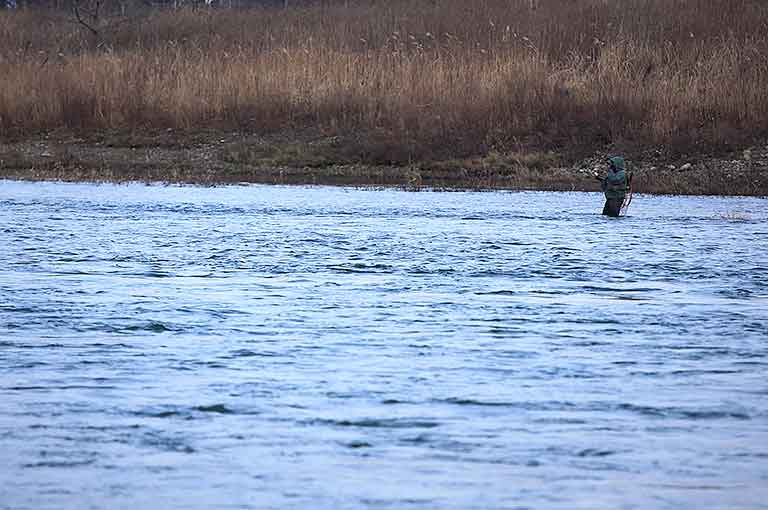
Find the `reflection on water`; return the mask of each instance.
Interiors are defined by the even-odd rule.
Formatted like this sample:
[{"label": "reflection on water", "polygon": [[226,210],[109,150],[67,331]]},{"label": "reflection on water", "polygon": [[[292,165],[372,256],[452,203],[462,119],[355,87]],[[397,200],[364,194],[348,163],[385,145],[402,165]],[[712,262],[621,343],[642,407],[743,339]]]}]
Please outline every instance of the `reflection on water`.
[{"label": "reflection on water", "polygon": [[757,508],[768,498],[768,226],[765,200],[692,197],[637,197],[627,219],[604,219],[599,195],[556,193],[411,193],[344,189],[246,186],[218,188],[5,183],[0,188],[0,508],[228,507],[329,509],[348,508]]}]

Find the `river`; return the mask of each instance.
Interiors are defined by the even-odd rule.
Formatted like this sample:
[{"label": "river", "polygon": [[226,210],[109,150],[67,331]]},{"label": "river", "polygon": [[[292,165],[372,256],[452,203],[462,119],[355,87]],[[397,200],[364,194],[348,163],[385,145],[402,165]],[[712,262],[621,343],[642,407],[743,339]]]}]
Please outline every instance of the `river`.
[{"label": "river", "polygon": [[740,509],[765,508],[768,496],[768,201],[756,198],[636,196],[627,218],[602,218],[600,195],[585,193],[505,192],[412,192],[323,187],[106,185],[0,182],[0,509],[122,508],[401,509]]}]

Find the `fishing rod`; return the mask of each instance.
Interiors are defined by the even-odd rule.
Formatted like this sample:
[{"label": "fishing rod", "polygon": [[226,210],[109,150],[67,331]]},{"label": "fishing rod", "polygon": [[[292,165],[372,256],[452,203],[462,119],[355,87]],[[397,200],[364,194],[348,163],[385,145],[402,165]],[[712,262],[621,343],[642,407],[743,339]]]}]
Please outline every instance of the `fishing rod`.
[{"label": "fishing rod", "polygon": [[625,196],[624,200],[620,209],[620,216],[626,216],[629,207],[632,201],[633,197],[633,192],[632,181],[633,173],[629,171],[628,180],[627,178],[628,186],[628,191]]}]

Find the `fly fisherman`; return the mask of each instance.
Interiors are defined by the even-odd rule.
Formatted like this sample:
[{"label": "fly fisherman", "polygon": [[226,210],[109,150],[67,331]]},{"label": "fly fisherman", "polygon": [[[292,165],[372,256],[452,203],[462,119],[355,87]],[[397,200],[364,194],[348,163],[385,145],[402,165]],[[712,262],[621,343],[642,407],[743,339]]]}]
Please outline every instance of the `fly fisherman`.
[{"label": "fly fisherman", "polygon": [[602,214],[608,216],[615,217],[619,216],[626,197],[630,188],[631,174],[627,175],[625,161],[623,157],[616,156],[608,158],[609,168],[605,177],[596,177],[601,183],[601,188],[605,195],[606,200]]}]

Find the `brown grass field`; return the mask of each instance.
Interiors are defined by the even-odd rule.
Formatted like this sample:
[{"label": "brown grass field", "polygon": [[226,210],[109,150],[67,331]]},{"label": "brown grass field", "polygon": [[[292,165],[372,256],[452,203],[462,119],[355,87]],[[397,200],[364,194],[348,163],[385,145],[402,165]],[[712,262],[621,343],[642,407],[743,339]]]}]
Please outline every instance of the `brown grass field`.
[{"label": "brown grass field", "polygon": [[[543,189],[550,169],[583,166],[586,157],[620,151],[648,168],[683,161],[729,161],[746,149],[764,147],[768,134],[768,2],[761,0],[361,0],[327,1],[287,8],[148,10],[88,18],[88,28],[69,11],[35,10],[0,11],[0,137],[5,168],[0,175],[66,178],[67,163],[82,158],[81,178],[94,178],[109,165],[131,167],[131,155],[95,157],[96,147],[141,150],[177,148],[177,156],[191,147],[208,154],[211,167],[246,180],[263,180],[253,168],[310,168],[316,177],[295,182],[322,182],[322,168],[399,168],[397,176],[423,182],[436,172],[458,182],[477,171],[522,172],[529,177],[486,183],[522,187],[536,175]],[[727,171],[717,165],[701,163],[707,175],[673,182],[659,173],[657,181],[678,192],[766,194],[765,168],[745,187],[716,173]],[[164,159],[151,175],[169,180],[207,180],[193,171],[171,174],[174,163]],[[550,187],[558,189],[589,189],[588,180],[578,176]],[[60,147],[52,157],[34,153],[35,142]],[[764,163],[748,159],[745,168]],[[373,176],[359,183],[377,183]]]}]

